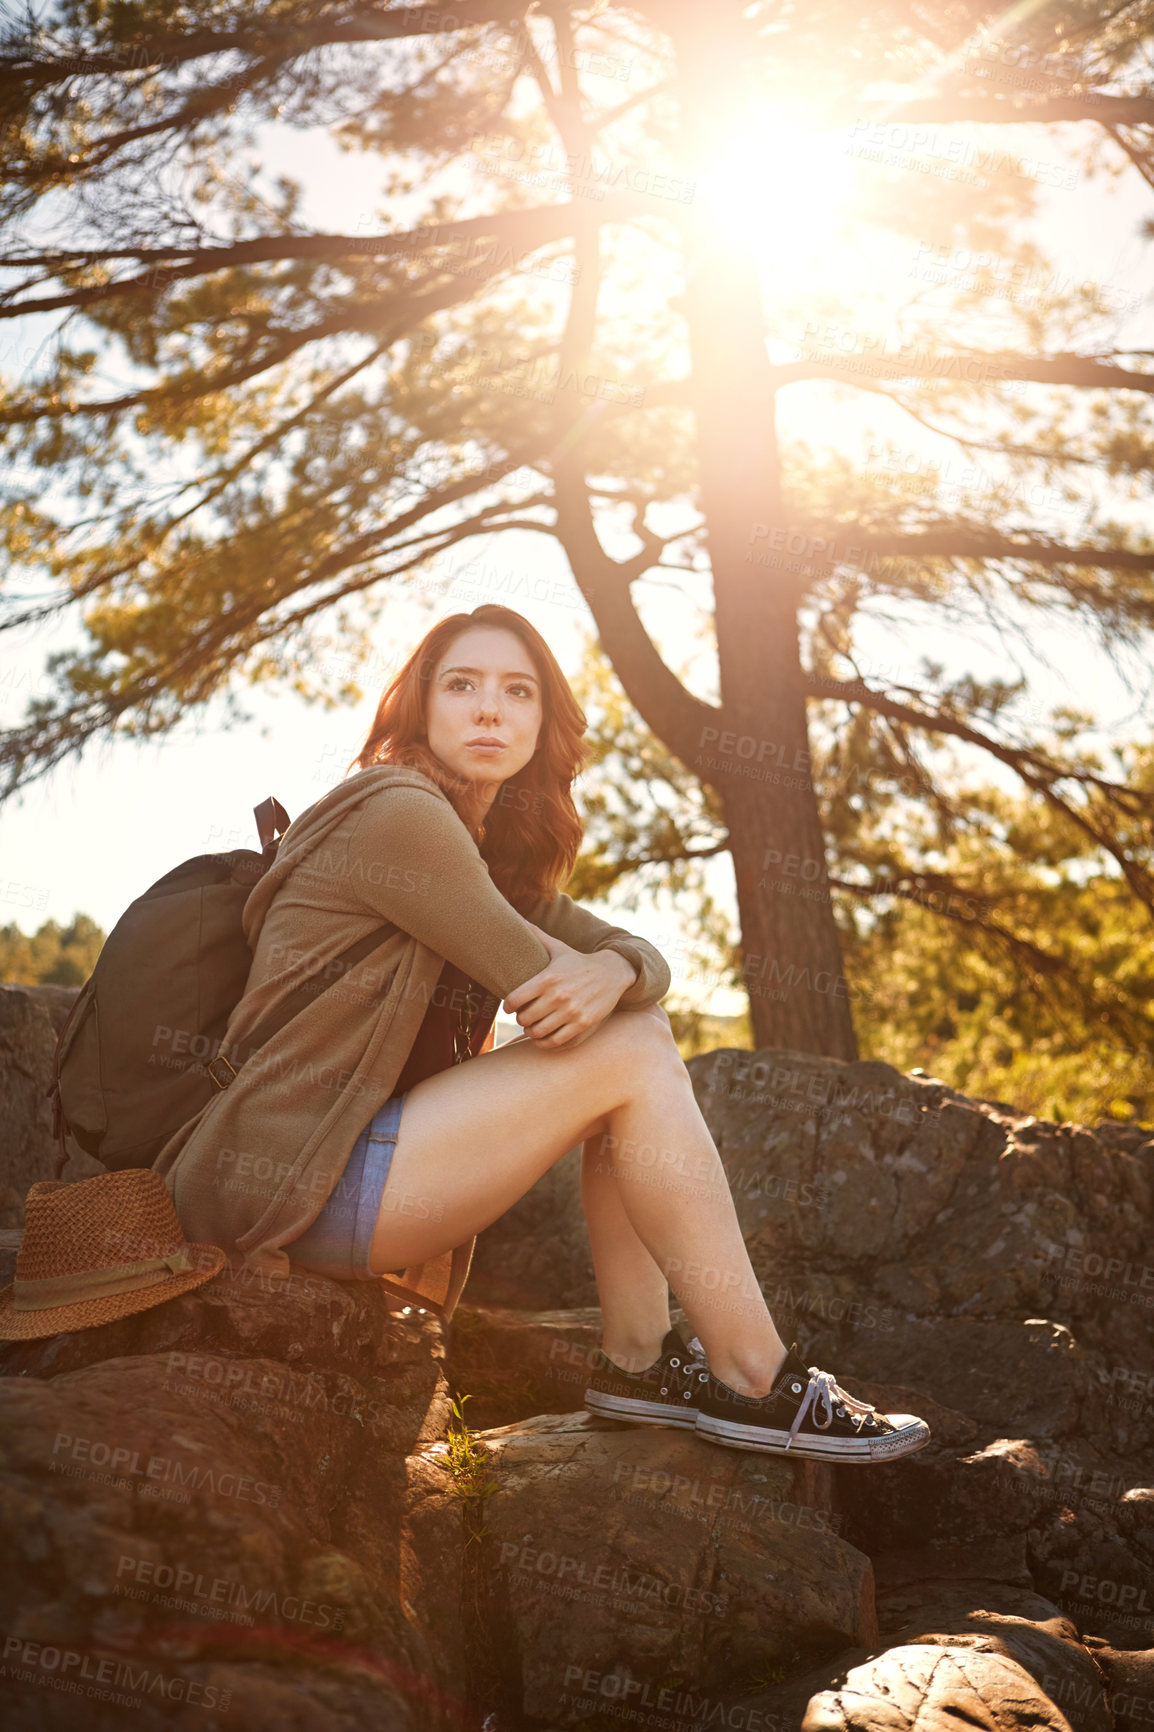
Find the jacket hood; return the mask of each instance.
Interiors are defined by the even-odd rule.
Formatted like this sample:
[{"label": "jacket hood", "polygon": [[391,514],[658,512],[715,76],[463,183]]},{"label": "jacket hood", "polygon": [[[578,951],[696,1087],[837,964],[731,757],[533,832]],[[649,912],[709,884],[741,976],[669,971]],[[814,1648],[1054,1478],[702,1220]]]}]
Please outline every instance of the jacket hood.
[{"label": "jacket hood", "polygon": [[270,903],[288,875],[304,856],[340,823],[350,810],[386,786],[416,786],[431,792],[448,803],[448,798],[432,779],[417,769],[400,765],[385,764],[368,767],[335,786],[292,821],[280,841],[274,863],[256,884],[245,902],[242,917],[242,928],[250,949],[254,949]]}]

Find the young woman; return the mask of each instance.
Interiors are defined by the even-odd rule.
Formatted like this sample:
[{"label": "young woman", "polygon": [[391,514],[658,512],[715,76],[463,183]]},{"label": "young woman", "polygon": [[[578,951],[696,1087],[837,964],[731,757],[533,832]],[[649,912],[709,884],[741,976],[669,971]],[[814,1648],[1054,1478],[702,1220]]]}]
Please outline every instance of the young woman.
[{"label": "young woman", "polygon": [[[907,1454],[928,1442],[928,1427],[912,1415],[881,1415],[785,1347],[771,1319],[745,1249],[724,1170],[658,999],[669,987],[669,970],[651,945],[581,909],[556,888],[568,878],[582,832],[569,790],[583,760],[585,719],[547,645],[525,618],[488,604],[443,620],[428,633],[384,694],[354,774],[288,830],[275,866],[248,900],[257,947],[248,998],[283,982],[287,935],[331,955],[338,948],[335,918],[387,919],[386,961],[372,999],[373,1032],[347,1041],[350,1083],[368,1078],[383,1103],[323,1185],[327,1201],[301,1204],[309,1169],[303,1155],[258,1219],[196,1213],[203,1190],[185,1184],[184,1229],[216,1227],[216,1243],[280,1249],[295,1267],[351,1278],[387,1278],[413,1294],[431,1261],[468,1246],[570,1148],[583,1144],[582,1194],[602,1312],[603,1342],[585,1399],[594,1412],[629,1422],[681,1425],[731,1447],[867,1462]],[[350,972],[293,1023],[328,1010],[327,1034],[317,1021],[298,1048],[340,1041],[349,1018],[364,1013]],[[323,1145],[323,1124],[349,1123],[346,1086],[341,1107],[312,1105],[306,1154]],[[523,1033],[498,1049],[480,1052],[501,997]],[[246,1195],[235,1142],[222,1178],[217,1131],[216,1201],[229,1186],[234,1209]],[[688,1347],[669,1322],[670,1287],[694,1331]],[[261,1119],[249,1121],[249,1139],[268,1123],[271,1071],[266,1065]],[[656,1166],[641,1168],[630,1152],[657,1150]],[[444,1311],[451,1312],[464,1277],[459,1268]]]}]

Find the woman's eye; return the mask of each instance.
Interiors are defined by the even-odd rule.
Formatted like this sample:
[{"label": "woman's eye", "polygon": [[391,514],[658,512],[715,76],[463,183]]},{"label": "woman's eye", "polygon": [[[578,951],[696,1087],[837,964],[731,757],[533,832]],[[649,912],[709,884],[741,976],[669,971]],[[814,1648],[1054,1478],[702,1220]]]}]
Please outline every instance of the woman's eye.
[{"label": "woman's eye", "polygon": [[[452,676],[447,682],[445,690],[455,691],[472,686],[473,682],[465,675]],[[533,696],[533,689],[519,682],[506,689],[509,693],[528,698]]]}]

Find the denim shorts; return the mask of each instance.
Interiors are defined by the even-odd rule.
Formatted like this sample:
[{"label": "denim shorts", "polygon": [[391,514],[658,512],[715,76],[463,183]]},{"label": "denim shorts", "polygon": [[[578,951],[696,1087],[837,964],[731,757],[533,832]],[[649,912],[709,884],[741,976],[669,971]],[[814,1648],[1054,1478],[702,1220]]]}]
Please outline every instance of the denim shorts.
[{"label": "denim shorts", "polygon": [[369,1265],[369,1251],[397,1138],[405,1094],[390,1096],[360,1133],[344,1169],[322,1211],[299,1238],[283,1246],[292,1264],[334,1279],[376,1279]]}]

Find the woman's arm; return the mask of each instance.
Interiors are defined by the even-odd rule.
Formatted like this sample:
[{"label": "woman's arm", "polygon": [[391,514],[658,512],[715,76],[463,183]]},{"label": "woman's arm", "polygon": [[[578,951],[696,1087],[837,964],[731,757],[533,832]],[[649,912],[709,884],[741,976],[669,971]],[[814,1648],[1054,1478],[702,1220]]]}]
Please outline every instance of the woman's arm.
[{"label": "woman's arm", "polygon": [[670,970],[665,960],[654,946],[623,928],[607,923],[562,892],[558,892],[550,899],[542,899],[526,910],[526,919],[572,948],[590,954],[608,949],[618,952],[636,971],[636,978],[621,995],[619,1002],[626,1006],[641,1007],[654,1004],[666,994],[671,984]]},{"label": "woman's arm", "polygon": [[[669,989],[670,972],[659,952],[644,940],[600,919],[562,893],[534,902],[523,918],[497,889],[473,839],[447,799],[430,790],[407,785],[388,788],[364,803],[350,835],[347,882],[367,913],[394,923],[506,1000],[528,1031],[542,1044],[561,1047],[570,1037],[556,1025],[573,1015],[574,994],[597,1021],[617,1004],[640,1008],[652,1005]],[[574,969],[575,957],[563,967],[564,983],[553,978],[554,959],[565,950],[598,959],[598,968]],[[542,934],[559,941],[558,947],[543,941]]]},{"label": "woman's arm", "polygon": [[347,881],[366,912],[398,926],[504,999],[509,993],[545,968],[551,958],[543,942],[495,886],[474,841],[448,800],[411,784],[387,788],[364,802],[350,838]]}]

